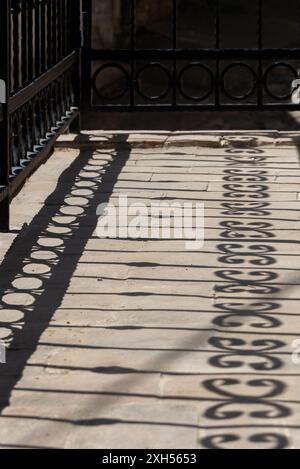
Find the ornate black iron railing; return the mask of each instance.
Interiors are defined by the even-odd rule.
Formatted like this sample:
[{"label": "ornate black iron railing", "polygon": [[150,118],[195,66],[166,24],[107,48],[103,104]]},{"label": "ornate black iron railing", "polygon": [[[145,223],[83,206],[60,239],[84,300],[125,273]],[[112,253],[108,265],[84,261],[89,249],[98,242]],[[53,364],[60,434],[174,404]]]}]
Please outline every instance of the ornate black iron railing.
[{"label": "ornate black iron railing", "polygon": [[[243,37],[229,48],[224,39],[224,6],[234,3],[223,0],[213,0],[209,2],[199,2],[197,15],[199,20],[207,13],[201,13],[201,5],[208,4],[213,18],[211,22],[211,47],[206,47],[196,43],[191,47],[183,46],[178,34],[180,14],[187,6],[187,2],[176,0],[169,0],[172,12],[169,19],[169,46],[164,48],[151,47],[151,36],[145,49],[138,39],[137,9],[142,2],[135,0],[123,0],[128,5],[127,10],[129,40],[125,47],[109,50],[90,47],[87,52],[86,83],[90,82],[90,91],[86,90],[89,109],[100,111],[151,111],[248,110],[262,110],[267,109],[278,110],[296,110],[291,100],[292,93],[291,82],[298,78],[298,68],[300,64],[300,45],[295,47],[275,47],[267,45],[266,32],[267,26],[270,21],[268,8],[272,7],[272,2],[265,0],[243,1],[236,4],[252,10],[248,22],[251,26],[247,27],[247,10],[245,24],[252,38],[252,46],[242,48]],[[147,84],[151,79],[151,75],[161,73],[154,92],[149,91]],[[119,77],[119,87],[113,86],[109,89],[106,78],[109,74],[113,77]],[[188,88],[187,81],[192,74],[200,79],[191,92]],[[229,25],[233,32],[239,25],[239,16],[232,14]],[[286,11],[294,12],[296,1],[286,0],[285,5]],[[274,37],[278,35],[284,45],[286,31],[277,31],[272,32]],[[234,80],[239,80],[241,86],[235,86]],[[278,77],[281,77],[281,87],[277,85]],[[91,0],[86,0],[87,6]],[[86,8],[91,12],[91,6]]]},{"label": "ornate black iron railing", "polygon": [[9,202],[14,193],[18,190],[28,175],[51,150],[58,135],[66,130],[69,125],[79,118],[80,85],[79,84],[81,0],[0,0],[0,34],[1,38],[0,83],[2,98],[0,124],[0,227],[5,230],[9,224]]}]

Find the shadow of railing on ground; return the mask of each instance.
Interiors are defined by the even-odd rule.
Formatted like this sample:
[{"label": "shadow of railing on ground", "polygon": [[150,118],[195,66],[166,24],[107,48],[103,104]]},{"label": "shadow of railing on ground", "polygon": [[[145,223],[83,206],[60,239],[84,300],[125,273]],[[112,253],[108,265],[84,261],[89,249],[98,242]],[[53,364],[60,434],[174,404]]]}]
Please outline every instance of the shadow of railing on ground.
[{"label": "shadow of railing on ground", "polygon": [[[25,366],[35,350],[43,331],[47,328],[52,317],[62,301],[81,255],[97,224],[97,206],[108,201],[119,174],[130,155],[130,147],[127,143],[127,134],[123,134],[122,149],[112,152],[107,158],[108,152],[95,156],[89,151],[82,151],[73,163],[64,172],[58,180],[56,189],[46,200],[40,211],[27,226],[23,228],[10,250],[5,257],[0,268],[1,284],[0,318],[2,330],[2,341],[8,345],[7,363],[0,366],[0,410],[8,405],[11,391],[20,378]],[[101,185],[105,185],[105,192],[101,191]]]}]

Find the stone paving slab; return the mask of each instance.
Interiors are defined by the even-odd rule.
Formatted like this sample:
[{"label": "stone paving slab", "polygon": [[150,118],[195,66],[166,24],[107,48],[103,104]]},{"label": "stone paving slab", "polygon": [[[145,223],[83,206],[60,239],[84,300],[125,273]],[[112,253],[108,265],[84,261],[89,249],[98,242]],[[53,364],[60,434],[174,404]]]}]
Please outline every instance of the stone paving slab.
[{"label": "stone paving slab", "polygon": [[[0,364],[0,448],[168,448],[300,448],[299,402],[300,386],[300,332],[299,328],[300,276],[299,216],[300,190],[299,135],[276,132],[160,133],[118,133],[88,132],[74,143],[74,136],[63,136],[54,155],[31,178],[12,203],[13,232],[0,238],[1,277],[0,338],[8,344],[7,365]],[[184,239],[111,239],[98,237],[96,208],[103,202],[117,202],[124,191],[130,203],[171,202],[205,202],[205,243],[196,251],[188,251]]]},{"label": "stone paving slab", "polygon": [[60,137],[57,143],[58,147],[67,147],[71,148],[86,147],[96,148],[100,144],[104,145],[108,148],[112,148],[117,144],[130,144],[135,147],[149,147],[165,145],[166,146],[175,146],[179,148],[192,145],[200,147],[217,148],[248,145],[254,147],[271,146],[292,147],[300,143],[299,133],[293,132],[280,132],[274,131],[257,132],[259,131],[247,132],[247,136],[244,132],[229,131],[211,132],[203,131],[175,132],[153,132],[149,131],[129,132],[118,132],[114,133],[101,131],[86,131],[81,133],[81,138],[74,134],[64,135]]}]

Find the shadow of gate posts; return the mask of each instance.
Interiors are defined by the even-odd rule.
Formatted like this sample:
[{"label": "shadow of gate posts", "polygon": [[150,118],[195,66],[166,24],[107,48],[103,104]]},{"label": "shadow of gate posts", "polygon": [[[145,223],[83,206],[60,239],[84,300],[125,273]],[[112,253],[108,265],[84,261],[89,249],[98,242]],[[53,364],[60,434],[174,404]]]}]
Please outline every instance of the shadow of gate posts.
[{"label": "shadow of gate posts", "polygon": [[9,231],[9,204],[11,199],[20,188],[26,179],[43,160],[50,155],[57,137],[68,129],[71,124],[79,120],[80,87],[81,25],[82,0],[35,0],[30,2],[22,0],[1,0],[0,5],[0,35],[2,47],[0,54],[1,103],[0,112],[0,230]]}]

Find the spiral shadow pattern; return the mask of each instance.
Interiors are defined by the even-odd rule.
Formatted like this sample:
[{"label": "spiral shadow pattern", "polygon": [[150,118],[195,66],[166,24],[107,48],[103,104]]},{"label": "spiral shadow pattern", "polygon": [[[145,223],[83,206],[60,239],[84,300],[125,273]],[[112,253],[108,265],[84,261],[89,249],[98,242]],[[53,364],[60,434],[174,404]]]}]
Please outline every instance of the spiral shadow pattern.
[{"label": "spiral shadow pattern", "polygon": [[[202,445],[207,448],[223,448],[233,447],[238,444],[247,447],[284,448],[290,445],[284,428],[286,420],[291,414],[290,407],[280,398],[286,390],[286,385],[280,376],[279,370],[284,366],[282,353],[286,345],[284,340],[276,338],[276,330],[283,324],[277,313],[281,306],[274,298],[282,292],[278,282],[278,274],[273,270],[277,260],[275,225],[267,219],[272,215],[270,200],[269,175],[266,157],[261,149],[232,147],[225,151],[225,166],[223,172],[223,200],[221,206],[221,215],[227,218],[219,223],[220,241],[217,246],[218,260],[222,267],[215,271],[216,282],[215,291],[215,308],[218,313],[212,323],[221,331],[211,336],[208,342],[214,352],[209,363],[216,369],[230,374],[207,380],[203,383],[205,388],[218,398],[218,403],[208,407],[205,412],[205,418],[214,426],[201,441]],[[219,422],[220,432],[216,431],[216,426]],[[248,331],[246,340],[242,333]]]}]

